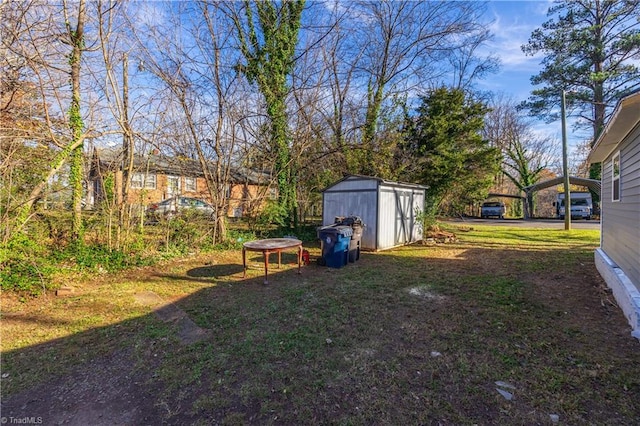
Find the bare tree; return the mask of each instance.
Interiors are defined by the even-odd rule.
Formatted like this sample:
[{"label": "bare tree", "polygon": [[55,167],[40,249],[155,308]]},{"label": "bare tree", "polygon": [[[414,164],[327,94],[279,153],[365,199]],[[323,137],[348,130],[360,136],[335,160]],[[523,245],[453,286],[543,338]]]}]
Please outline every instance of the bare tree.
[{"label": "bare tree", "polygon": [[452,51],[448,57],[448,61],[453,71],[453,77],[452,86],[467,91],[472,91],[477,81],[482,78],[498,70],[500,63],[499,58],[491,54],[483,57],[477,55],[478,50],[488,41],[492,39],[492,34],[487,30],[480,30],[469,35],[459,48]]},{"label": "bare tree", "polygon": [[366,111],[362,128],[362,154],[359,163],[363,173],[375,173],[375,163],[380,160],[372,156],[380,148],[375,145],[377,131],[384,102],[396,93],[413,91],[437,81],[442,71],[437,65],[447,58],[448,54],[467,44],[467,37],[482,29],[477,19],[483,5],[473,2],[424,1],[380,1],[378,2],[359,2],[355,15],[354,32],[365,53],[359,63],[359,73],[366,88],[365,107]]},{"label": "bare tree", "polygon": [[234,106],[234,101],[242,97],[242,93],[234,93],[238,79],[233,67],[233,51],[230,46],[234,34],[232,24],[222,12],[218,3],[200,2],[196,4],[177,5],[160,33],[156,27],[137,28],[138,43],[144,47],[139,59],[144,62],[144,67],[155,76],[165,89],[165,107],[173,108],[174,125],[181,129],[172,139],[174,143],[181,140],[182,152],[192,152],[199,163],[210,197],[216,208],[216,224],[214,232],[214,241],[226,239],[226,214],[228,207],[227,189],[232,181],[232,166],[236,152],[236,127],[242,120]]},{"label": "bare tree", "polygon": [[[82,54],[86,49],[84,26],[86,18],[86,6],[84,0],[72,5],[65,2],[59,5],[36,1],[3,5],[3,17],[10,26],[4,26],[3,30],[8,36],[3,47],[8,54],[24,64],[24,84],[31,84],[38,91],[43,127],[47,133],[30,142],[49,149],[52,158],[45,168],[33,171],[35,177],[27,194],[15,206],[10,234],[20,231],[30,219],[35,202],[42,196],[52,178],[57,175],[65,164],[70,165],[70,181],[72,185],[73,220],[72,235],[77,242],[82,240],[81,208],[83,171],[83,145],[88,133],[93,130],[83,121],[88,112],[83,112],[83,107],[89,108],[87,103],[82,103],[80,82],[83,78],[81,74]],[[65,121],[67,126],[60,126]]]},{"label": "bare tree", "polygon": [[[547,136],[537,135],[533,130],[531,122],[519,112],[515,103],[508,99],[498,98],[485,120],[484,136],[494,146],[499,148],[502,153],[502,162],[501,173],[517,188],[522,192],[525,188],[538,182],[548,171],[557,155],[557,148],[559,144],[554,139]],[[535,200],[532,194],[527,201],[532,212],[535,210]]]}]

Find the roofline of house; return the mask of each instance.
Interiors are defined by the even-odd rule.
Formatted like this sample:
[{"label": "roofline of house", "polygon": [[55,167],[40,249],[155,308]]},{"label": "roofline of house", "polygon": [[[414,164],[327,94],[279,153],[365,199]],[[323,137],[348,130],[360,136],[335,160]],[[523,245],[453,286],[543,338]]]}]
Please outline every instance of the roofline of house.
[{"label": "roofline of house", "polygon": [[[188,158],[181,159],[177,157],[171,157],[164,155],[151,154],[146,156],[134,154],[134,164],[142,170],[157,173],[162,173],[170,175],[177,175],[193,177],[204,177],[200,163],[196,160]],[[261,184],[268,185],[271,181],[269,173],[257,171],[250,169],[245,169],[250,173],[240,170],[243,168],[231,168],[230,173],[231,179],[234,183]],[[92,160],[96,158],[100,165],[113,169],[120,168],[119,164],[122,153],[118,150],[99,148],[95,146],[92,155]],[[108,159],[102,158],[100,153],[105,151],[114,157]],[[252,173],[257,175],[262,174],[264,178],[263,180],[254,178],[248,175]],[[156,157],[160,162],[164,161],[167,164],[161,164],[151,161],[152,157]],[[214,171],[215,164],[210,164],[210,170]],[[177,165],[182,161],[183,165]]]},{"label": "roofline of house", "polygon": [[613,113],[610,119],[596,141],[588,157],[588,161],[593,164],[604,161],[612,152],[616,147],[640,122],[640,114],[636,111],[640,111],[640,88],[619,100]]}]

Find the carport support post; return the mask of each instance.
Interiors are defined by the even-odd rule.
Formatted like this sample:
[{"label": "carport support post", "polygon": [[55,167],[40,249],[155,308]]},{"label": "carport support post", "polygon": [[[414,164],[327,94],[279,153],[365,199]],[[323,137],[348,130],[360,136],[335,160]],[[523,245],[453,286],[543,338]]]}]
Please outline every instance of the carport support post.
[{"label": "carport support post", "polygon": [[564,216],[565,224],[565,230],[571,230],[571,206],[570,191],[568,170],[567,149],[566,113],[566,97],[564,89],[562,92],[561,105],[562,133],[562,141],[563,145],[562,148],[563,164],[564,186],[564,198],[565,212]]}]

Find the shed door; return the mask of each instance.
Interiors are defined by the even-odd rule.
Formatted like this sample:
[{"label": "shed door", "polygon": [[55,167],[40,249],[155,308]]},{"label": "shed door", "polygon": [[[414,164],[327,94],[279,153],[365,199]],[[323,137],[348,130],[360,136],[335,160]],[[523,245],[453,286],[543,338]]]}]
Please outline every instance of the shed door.
[{"label": "shed door", "polygon": [[395,232],[394,243],[396,245],[405,244],[412,241],[412,235],[413,227],[412,220],[413,216],[412,212],[413,202],[413,192],[394,191],[396,206]]}]

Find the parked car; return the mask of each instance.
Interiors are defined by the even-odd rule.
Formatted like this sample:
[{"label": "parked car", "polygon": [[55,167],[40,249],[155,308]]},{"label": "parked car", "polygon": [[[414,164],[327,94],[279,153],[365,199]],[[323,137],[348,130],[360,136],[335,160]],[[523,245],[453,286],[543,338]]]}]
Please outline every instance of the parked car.
[{"label": "parked car", "polygon": [[487,201],[482,204],[481,209],[481,218],[496,217],[500,219],[504,219],[504,217],[506,210],[505,204],[499,201]]},{"label": "parked car", "polygon": [[159,218],[163,217],[168,218],[174,217],[175,215],[189,212],[193,212],[208,217],[214,217],[215,210],[213,206],[202,200],[188,197],[179,196],[167,199],[161,202],[150,204],[147,209],[147,214],[152,217]]}]

